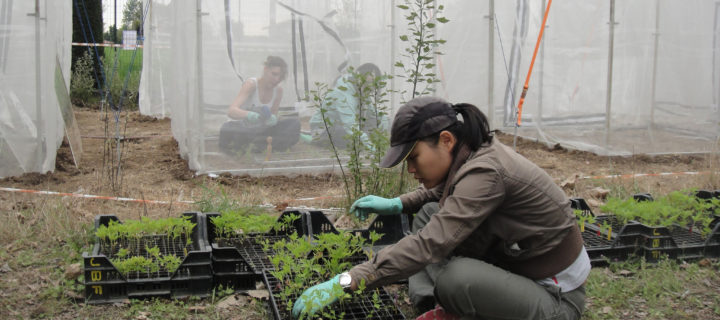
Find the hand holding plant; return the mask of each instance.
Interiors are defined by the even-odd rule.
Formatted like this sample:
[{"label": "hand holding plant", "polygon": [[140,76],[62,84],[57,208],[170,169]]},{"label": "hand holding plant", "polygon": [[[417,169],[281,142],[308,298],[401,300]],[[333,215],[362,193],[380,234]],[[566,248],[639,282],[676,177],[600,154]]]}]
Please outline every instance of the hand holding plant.
[{"label": "hand holding plant", "polygon": [[339,297],[343,295],[343,290],[339,283],[340,275],[337,275],[330,280],[313,286],[304,291],[294,304],[292,311],[293,318],[298,318],[302,315],[307,315],[311,316],[327,306],[337,301]]},{"label": "hand holding plant", "polygon": [[389,199],[371,195],[363,197],[354,202],[350,209],[350,212],[359,218],[364,221],[370,213],[376,213],[380,215],[392,215],[401,213],[403,206],[401,201],[398,197]]}]

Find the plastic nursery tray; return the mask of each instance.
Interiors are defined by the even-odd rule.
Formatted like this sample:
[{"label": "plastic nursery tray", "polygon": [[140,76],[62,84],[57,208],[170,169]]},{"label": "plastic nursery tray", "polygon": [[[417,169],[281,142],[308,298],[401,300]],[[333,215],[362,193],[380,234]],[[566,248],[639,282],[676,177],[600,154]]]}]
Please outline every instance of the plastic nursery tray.
[{"label": "plastic nursery tray", "polygon": [[705,257],[716,258],[720,257],[720,218],[716,218],[712,225],[712,229],[711,233],[707,235],[707,240],[705,243],[705,249],[704,253]]},{"label": "plastic nursery tray", "polygon": [[[698,190],[695,195],[698,198],[705,200],[716,199],[720,199],[720,190],[711,191],[709,190]],[[707,213],[715,218],[710,225],[711,228],[714,228],[716,224],[720,222],[720,207],[714,207]]]},{"label": "plastic nursery tray", "polygon": [[[593,265],[599,265],[604,263],[603,261],[624,259],[633,254],[641,255],[649,262],[657,261],[663,255],[672,259],[693,260],[705,257],[720,257],[720,218],[716,214],[714,220],[710,225],[712,231],[704,237],[700,234],[699,227],[688,228],[676,225],[669,227],[648,225],[632,220],[623,225],[618,218],[612,215],[596,216],[596,224],[586,224],[586,229],[583,233],[583,238]],[[571,208],[578,210],[582,210],[585,215],[593,215],[583,198],[573,198],[571,202]],[[651,194],[637,194],[632,197],[637,201],[653,201]],[[695,195],[702,199],[716,196],[716,192],[700,191]],[[609,236],[607,229],[602,227],[603,223],[610,226]],[[594,232],[601,240],[591,236]],[[605,245],[610,242],[609,248]],[[612,256],[612,259],[605,259]]]},{"label": "plastic nursery tray", "polygon": [[[713,208],[712,212],[708,213],[714,215],[714,220],[710,223],[710,227],[712,231],[708,236],[706,243],[705,256],[715,258],[720,257],[720,208]],[[701,190],[697,192],[696,196],[703,199],[720,198],[720,190],[709,191],[707,190]]]},{"label": "plastic nursery tray", "polygon": [[583,239],[586,250],[590,259],[591,265],[594,267],[607,265],[610,262],[625,261],[629,255],[634,253],[635,249],[634,247],[622,247],[616,248],[612,247],[612,241],[608,240],[605,236],[601,236],[589,229],[585,229],[581,234]]},{"label": "plastic nursery tray", "polygon": [[703,258],[705,254],[707,238],[703,238],[700,232],[696,228],[692,230],[688,228],[676,227],[670,230],[671,232],[674,243],[677,247],[676,259],[685,260],[697,260]]},{"label": "plastic nursery tray", "polygon": [[[409,223],[407,215],[403,214],[395,215],[377,215],[367,229],[352,229],[347,231],[363,238],[369,242],[370,238],[369,236],[371,231],[384,235],[379,240],[375,242],[375,246],[384,246],[396,243],[406,235],[410,233]],[[325,233],[329,232],[338,233],[338,231],[328,219],[322,211],[308,211],[310,234]]]},{"label": "plastic nursery tray", "polygon": [[[703,237],[697,227],[692,229],[676,225],[670,227],[658,226],[645,226],[657,234],[657,236],[647,236],[641,247],[643,251],[645,259],[650,262],[656,262],[663,254],[671,259],[692,260],[696,260],[705,257],[718,257],[720,254],[720,225],[716,225],[710,233]],[[670,234],[669,238],[665,235]]]},{"label": "plastic nursery tray", "polygon": [[[88,303],[95,304],[120,302],[130,298],[158,297],[181,298],[190,296],[207,297],[211,291],[212,287],[211,248],[207,243],[207,239],[204,214],[196,212],[187,212],[182,215],[190,217],[190,221],[196,224],[191,234],[192,242],[189,246],[185,244],[185,239],[169,241],[164,237],[150,236],[141,239],[141,247],[145,247],[143,243],[160,248],[162,254],[174,254],[183,260],[175,272],[171,273],[164,271],[149,274],[145,273],[137,273],[126,276],[120,273],[110,260],[118,252],[102,245],[100,241],[96,242],[91,253],[83,252],[84,263],[85,295]],[[112,221],[120,221],[115,215],[98,215],[95,220],[95,229]]]},{"label": "plastic nursery tray", "polygon": [[242,239],[217,239],[215,235],[215,226],[210,218],[221,215],[217,213],[207,213],[207,231],[209,240],[212,245],[212,264],[214,272],[214,284],[232,287],[239,290],[246,289],[255,289],[255,281],[262,281],[262,270],[273,268],[268,258],[273,252],[266,252],[261,243],[266,240],[271,244],[281,239],[286,239],[289,234],[296,233],[300,236],[308,235],[306,219],[306,213],[302,211],[289,210],[283,212],[277,221],[281,220],[288,215],[295,214],[300,216],[289,229],[276,230],[272,229],[266,233],[253,233],[245,235]]},{"label": "plastic nursery tray", "polygon": [[[639,243],[646,260],[652,262],[657,261],[662,254],[672,259],[693,260],[708,256],[712,257],[717,256],[715,252],[720,245],[714,246],[715,239],[720,239],[720,235],[716,235],[718,217],[716,216],[715,220],[710,225],[714,230],[703,239],[699,230],[701,226],[695,226],[691,229],[678,225],[674,225],[669,227],[663,226],[648,225],[640,223],[642,241]],[[715,196],[715,192],[702,190],[696,192],[695,196],[701,199],[709,199]],[[633,197],[636,201],[653,201],[653,197],[649,194],[634,194]],[[713,214],[713,212],[708,212],[708,214]]]},{"label": "plastic nursery tray", "polygon": [[[377,319],[386,320],[405,319],[405,317],[397,307],[388,293],[382,288],[378,288],[379,308],[376,309],[372,297],[374,290],[366,292],[359,296],[355,296],[350,300],[342,303],[337,302],[327,307],[333,311],[338,315],[342,314],[342,319]],[[294,319],[287,309],[287,301],[283,301],[280,296],[282,285],[276,278],[272,276],[268,271],[263,272],[263,280],[270,293],[270,302],[271,314],[275,320],[289,320]],[[288,300],[294,301],[299,297],[293,294]],[[321,319],[318,315],[315,319]]]},{"label": "plastic nursery tray", "polygon": [[[606,239],[611,242],[611,247],[616,248],[638,247],[642,240],[642,236],[646,231],[638,222],[630,220],[628,223],[624,223],[614,215],[606,215],[596,216],[591,210],[583,198],[571,198],[571,208],[574,210],[582,210],[584,216],[594,216],[596,221],[594,224],[588,223],[585,224],[585,231],[589,230]],[[602,226],[604,225],[609,226],[609,229]]]}]

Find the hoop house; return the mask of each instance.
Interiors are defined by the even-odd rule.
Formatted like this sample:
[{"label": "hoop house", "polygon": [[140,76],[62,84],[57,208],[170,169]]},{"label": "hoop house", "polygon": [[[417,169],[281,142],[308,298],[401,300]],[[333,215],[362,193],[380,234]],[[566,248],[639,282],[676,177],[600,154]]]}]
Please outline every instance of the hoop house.
[{"label": "hoop house", "polygon": [[358,66],[362,63],[374,63],[383,71],[390,72],[391,59],[387,51],[391,42],[389,3],[380,0],[370,1],[239,1],[226,1],[152,1],[145,25],[146,30],[144,67],[141,88],[141,112],[157,116],[171,115],[173,133],[179,142],[181,153],[187,158],[191,168],[203,172],[227,171],[236,173],[263,174],[286,174],[332,170],[334,161],[331,153],[324,148],[298,143],[283,152],[261,150],[224,154],[218,149],[220,129],[227,120],[228,106],[238,94],[244,80],[261,77],[266,56],[278,56],[288,63],[288,77],[280,86],[284,88],[279,112],[280,122],[284,118],[303,118],[303,129],[308,129],[307,119],[313,110],[306,110],[307,103],[297,102],[309,98],[316,82],[330,83],[346,71],[346,66]]},{"label": "hoop house", "polygon": [[[712,152],[719,133],[717,45],[718,6],[706,1],[675,2],[655,0],[623,2],[608,1],[589,3],[556,3],[551,10],[535,66],[517,134],[543,142],[610,155],[703,152]],[[290,64],[290,74],[284,83],[282,106],[292,114],[316,81],[331,84],[341,73],[343,62],[353,66],[372,61],[385,73],[395,74],[394,62],[401,59],[404,42],[394,40],[407,31],[405,12],[394,7],[402,1],[271,1],[262,3],[241,1],[152,2],[145,49],[151,51],[143,75],[143,113],[173,117],[173,130],[192,168],[204,172],[226,171],[238,173],[261,174],[332,170],[333,162],[326,150],[300,144],[269,158],[263,152],[231,158],[217,151],[217,133],[226,117],[228,107],[242,84],[242,79],[261,75],[264,57],[277,54]],[[434,71],[440,80],[435,93],[453,102],[471,102],[487,114],[495,128],[514,133],[518,104],[547,2],[539,0],[498,1],[438,0],[446,9],[441,13],[451,21],[438,26],[437,38],[446,40]],[[393,110],[409,97],[398,92],[389,99]],[[406,84],[397,76],[388,86],[401,91]]]},{"label": "hoop house", "polygon": [[68,92],[70,65],[70,50],[72,26],[72,3],[68,1],[20,1],[6,0],[0,6],[0,177],[14,176],[27,172],[43,172],[54,171],[56,152],[62,142],[64,125],[59,101],[66,101],[69,108]]},{"label": "hoop house", "polygon": [[[494,128],[547,143],[608,155],[716,152],[720,133],[718,40],[720,7],[712,1],[690,0],[681,2],[664,0],[561,2],[552,4],[523,109],[521,126],[516,128],[518,101],[531,61],[547,0],[486,1],[438,0],[449,23],[436,25],[436,38],[446,40],[431,72],[437,75],[436,94],[454,102],[471,102],[487,114]],[[228,120],[228,109],[246,79],[262,77],[267,56],[278,56],[288,63],[288,77],[278,85],[283,88],[279,120],[296,118],[304,132],[313,113],[312,92],[317,81],[333,88],[338,78],[347,75],[347,67],[372,62],[383,72],[395,76],[386,87],[397,91],[388,97],[389,117],[408,97],[405,79],[394,63],[403,60],[405,42],[398,37],[407,33],[406,11],[396,7],[401,0],[278,0],[262,1],[240,0],[211,1],[145,0],[142,5],[150,10],[144,24],[144,56],[139,105],[143,114],[172,118],[172,132],[191,168],[201,173],[226,172],[257,175],[336,171],[334,155],[324,147],[300,142],[283,149],[275,139],[270,147],[227,154],[220,149],[220,129]],[[69,76],[70,3],[51,1],[34,3],[30,1],[4,1],[1,7],[0,64],[2,71],[0,91],[0,176],[53,169],[54,152],[61,140],[63,126],[58,108],[56,82]],[[434,18],[437,12],[426,12],[426,18]]]}]

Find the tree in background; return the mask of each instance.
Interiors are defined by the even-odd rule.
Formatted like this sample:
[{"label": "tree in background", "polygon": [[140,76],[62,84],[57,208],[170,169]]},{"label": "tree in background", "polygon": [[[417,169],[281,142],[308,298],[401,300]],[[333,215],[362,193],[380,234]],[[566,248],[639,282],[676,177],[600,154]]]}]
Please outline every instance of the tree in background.
[{"label": "tree in background", "polygon": [[114,42],[114,39],[122,40],[122,37],[121,30],[116,30],[118,29],[114,26],[116,25],[110,25],[107,30],[104,34],[104,38],[105,40]]},{"label": "tree in background", "polygon": [[[103,27],[102,4],[102,0],[78,0],[73,2],[73,26],[72,41],[83,43],[103,43]],[[97,71],[98,77],[100,73],[100,64],[99,59],[104,56],[104,50],[99,47],[97,51],[100,56],[96,56],[94,48],[85,46],[72,46],[72,52],[71,61],[72,70],[75,71],[76,61],[82,57],[84,53],[88,52],[93,61],[93,72]],[[100,88],[99,84],[95,80],[95,87]]]},{"label": "tree in background", "polygon": [[142,21],[143,11],[142,0],[128,0],[125,4],[123,11],[122,28],[124,30],[134,30],[138,31],[138,36]]}]

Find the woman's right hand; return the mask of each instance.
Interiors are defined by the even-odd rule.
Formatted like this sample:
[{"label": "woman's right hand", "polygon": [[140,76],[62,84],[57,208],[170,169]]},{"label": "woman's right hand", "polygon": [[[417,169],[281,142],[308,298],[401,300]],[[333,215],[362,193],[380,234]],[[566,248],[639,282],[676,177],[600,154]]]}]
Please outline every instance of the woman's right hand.
[{"label": "woman's right hand", "polygon": [[363,197],[354,202],[349,211],[360,219],[364,221],[370,213],[376,213],[380,215],[392,215],[401,213],[403,207],[400,198],[395,198],[389,199],[372,195]]}]

